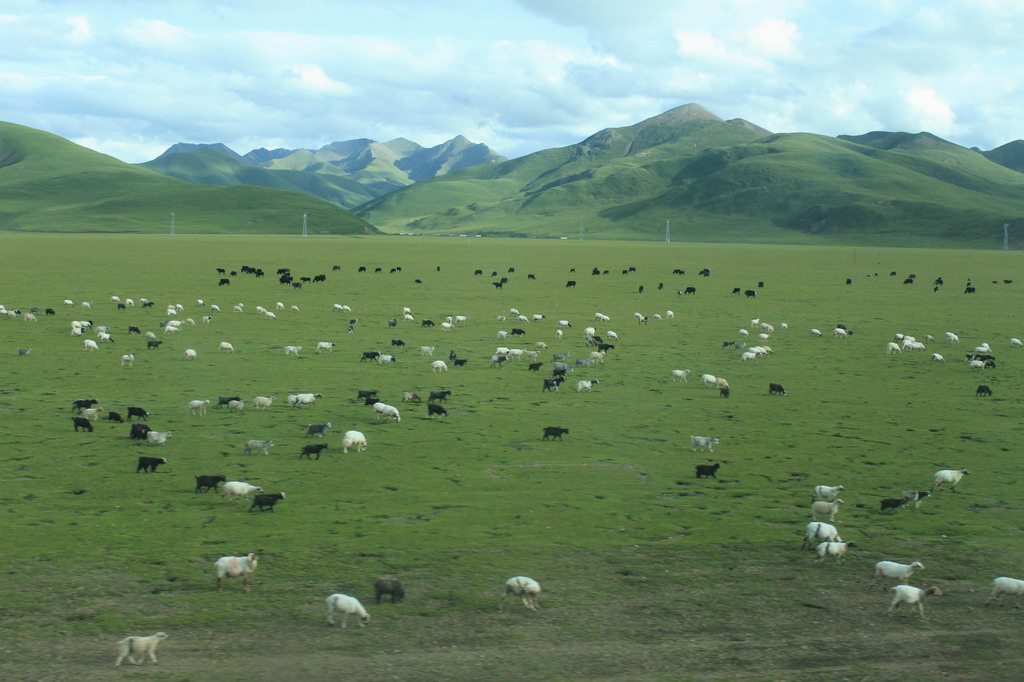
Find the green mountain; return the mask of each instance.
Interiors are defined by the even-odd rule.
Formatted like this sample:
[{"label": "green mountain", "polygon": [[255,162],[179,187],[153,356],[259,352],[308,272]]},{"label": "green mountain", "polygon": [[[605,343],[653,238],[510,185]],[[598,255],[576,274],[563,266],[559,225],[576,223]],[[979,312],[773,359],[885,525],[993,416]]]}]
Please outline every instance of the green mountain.
[{"label": "green mountain", "polygon": [[56,135],[10,123],[0,122],[0,230],[55,232],[132,232],[155,233],[168,231],[173,212],[177,233],[216,233],[275,234],[298,233],[305,213],[311,234],[361,234],[378,232],[369,223],[332,204],[298,191],[278,191],[244,184],[228,187],[195,185],[126,163],[75,144]]},{"label": "green mountain", "polygon": [[538,152],[510,161],[479,166],[424,181],[376,199],[356,209],[356,213],[387,231],[426,233],[479,233],[553,237],[578,235],[581,228],[598,238],[663,239],[667,220],[675,236],[686,240],[913,245],[984,246],[1001,244],[1003,222],[1024,221],[1024,175],[987,159],[984,155],[930,135],[879,132],[836,138],[805,133],[773,134],[743,120],[725,121],[692,103],[627,127],[603,130],[577,144]]},{"label": "green mountain", "polygon": [[980,153],[991,161],[998,164],[1019,172],[1024,172],[1024,140],[1016,140],[989,151]]},{"label": "green mountain", "polygon": [[317,150],[254,150],[242,156],[222,144],[175,144],[156,159],[139,165],[163,174],[199,184],[235,185],[245,184],[307,192],[342,207],[351,208],[421,180],[442,175],[475,165],[506,160],[484,144],[474,144],[461,135],[438,146],[426,148],[401,137],[385,143],[364,139],[333,142]]}]

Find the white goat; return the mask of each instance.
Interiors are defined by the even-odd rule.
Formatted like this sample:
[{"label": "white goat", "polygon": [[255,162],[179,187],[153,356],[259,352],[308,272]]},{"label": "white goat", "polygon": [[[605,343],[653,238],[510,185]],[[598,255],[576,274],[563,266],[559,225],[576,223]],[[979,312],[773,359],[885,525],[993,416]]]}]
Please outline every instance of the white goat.
[{"label": "white goat", "polygon": [[197,415],[195,414],[202,415],[206,414],[209,405],[211,401],[209,400],[193,400],[188,403],[187,407],[190,414]]},{"label": "white goat", "polygon": [[822,501],[813,502],[811,507],[812,519],[816,522],[819,515],[823,516],[827,515],[830,523],[834,522],[834,517],[843,501],[840,498],[830,502]]},{"label": "white goat", "polygon": [[834,500],[837,494],[845,489],[843,485],[833,486],[817,485],[814,489],[812,498],[812,502],[815,500],[819,500],[830,501]]},{"label": "white goat", "polygon": [[[159,642],[168,637],[166,633],[161,631],[149,636],[130,636],[118,641],[118,656],[114,667],[120,666],[124,658],[128,659],[130,663],[141,666],[147,654],[153,663],[158,663],[155,653]],[[135,655],[139,657],[137,661]]]},{"label": "white goat", "polygon": [[375,414],[378,420],[382,418],[388,418],[396,422],[400,422],[400,412],[396,407],[380,402],[376,402],[373,406]]},{"label": "white goat", "polygon": [[253,408],[258,410],[270,408],[274,400],[276,400],[276,396],[267,397],[265,396],[255,396],[252,400]]},{"label": "white goat", "polygon": [[687,377],[691,370],[685,369],[687,370],[672,370],[672,381],[676,382],[680,381],[687,382]]},{"label": "white goat", "polygon": [[940,596],[942,593],[938,587],[931,587],[923,589],[908,585],[898,585],[891,588],[893,596],[888,612],[890,613],[901,604],[907,604],[912,608],[916,604],[921,618],[924,619],[923,603],[926,597],[931,596]]},{"label": "white goat", "polygon": [[258,561],[257,555],[251,552],[245,556],[228,556],[222,557],[216,561],[214,565],[217,573],[217,588],[219,592],[222,587],[222,580],[226,577],[230,578],[243,577],[243,591],[248,592],[250,576],[256,569]]},{"label": "white goat", "polygon": [[447,364],[442,360],[436,360],[431,363],[431,372],[436,373],[447,372],[448,370]]},{"label": "white goat", "polygon": [[532,610],[537,610],[538,606],[537,599],[541,591],[541,587],[537,581],[531,578],[523,576],[517,576],[507,580],[505,584],[505,590],[499,602],[499,610],[502,610],[502,606],[505,598],[511,595],[519,596],[526,607]]},{"label": "white goat", "polygon": [[327,606],[327,623],[332,625],[335,623],[334,614],[337,612],[342,614],[342,628],[347,627],[347,620],[350,614],[355,614],[359,619],[359,623],[360,627],[364,627],[370,620],[370,616],[358,599],[341,593],[336,593],[327,597],[325,601]]}]

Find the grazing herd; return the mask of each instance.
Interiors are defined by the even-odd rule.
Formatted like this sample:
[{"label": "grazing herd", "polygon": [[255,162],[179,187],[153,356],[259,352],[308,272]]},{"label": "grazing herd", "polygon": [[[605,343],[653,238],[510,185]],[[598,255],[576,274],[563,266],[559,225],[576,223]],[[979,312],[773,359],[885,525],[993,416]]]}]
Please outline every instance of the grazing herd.
[{"label": "grazing herd", "polygon": [[[587,327],[578,343],[586,345],[586,357],[570,358],[569,353],[552,353],[552,376],[542,378],[541,393],[557,393],[567,374],[583,368],[595,371],[609,358],[617,359],[628,354],[630,336],[645,328],[651,318],[639,312],[633,314],[637,328],[604,331],[600,337],[594,327]],[[842,563],[855,542],[842,540],[835,524],[843,501],[836,496],[844,486],[818,486],[814,489],[810,522],[804,530],[804,546],[814,551],[820,563],[831,557]],[[225,475],[196,475],[194,492],[200,494],[220,489],[221,499],[230,502],[234,497],[253,498],[248,511],[274,511],[278,502],[286,499],[285,492],[265,493],[262,487],[239,481],[227,481]],[[936,586],[921,590],[905,584],[916,570],[925,568],[917,561],[907,565],[884,560],[875,565],[876,580],[896,580],[889,612],[904,604],[917,609],[922,618],[925,598],[942,594]],[[740,351],[735,360],[756,367],[774,353],[767,343],[776,332],[776,327],[755,317],[740,332],[741,341],[724,341],[722,347]],[[967,469],[946,469],[936,472],[931,491],[903,491],[903,497],[882,499],[880,511],[895,511],[913,501],[917,507],[931,493],[948,488],[954,494]],[[239,556],[224,556],[215,562],[218,592],[225,578],[242,578],[242,590],[247,592],[259,562],[256,553]],[[490,368],[509,371],[521,357],[533,361],[519,366],[537,372],[545,365],[535,358],[548,346],[539,340],[527,348],[498,347],[490,357]],[[357,598],[336,592],[326,598],[327,622],[333,625],[338,615],[343,629],[352,615],[362,628],[371,618]],[[160,632],[147,637],[129,637],[118,642],[117,666],[125,659],[140,665],[146,655],[156,664],[155,647],[168,635]],[[155,431],[148,426],[150,412],[140,406],[126,407],[131,437],[155,446],[166,444],[175,431]],[[82,399],[72,402],[74,431],[94,432],[94,423],[104,411],[109,421],[124,422],[119,413],[98,406],[98,399]],[[517,575],[506,582],[499,604],[499,610],[508,596],[519,597],[526,608],[537,611],[540,584],[531,578]],[[399,371],[408,362],[401,339],[392,339],[392,354],[373,350],[362,351],[359,361],[399,367],[379,369],[383,372]],[[430,360],[439,346],[423,345],[415,351],[431,374],[447,374],[451,363],[456,375],[468,360],[451,351],[447,360]],[[387,424],[402,424],[400,409],[379,399],[376,391],[358,390],[358,398],[371,407],[375,420]],[[541,314],[527,316],[512,308],[507,315],[527,326],[498,331],[497,337],[509,343],[532,335],[535,324],[546,318]],[[447,404],[453,390],[431,390],[426,405],[426,418],[449,418]],[[986,372],[997,369],[989,344],[982,344],[965,357],[968,368]],[[402,581],[384,577],[375,583],[376,602],[389,595],[394,604],[402,601],[406,593]],[[926,346],[911,336],[900,334],[885,346],[888,355],[903,357]],[[575,379],[576,394],[614,392],[615,379]],[[297,415],[314,406],[326,394],[312,392],[287,395],[286,404]],[[1024,595],[1024,581],[1007,578],[995,578],[989,603],[1003,594]],[[341,451],[363,453],[369,445],[363,432],[348,429],[341,440]],[[700,374],[701,387],[718,388],[718,395],[728,399],[733,392],[729,382],[716,374]],[[717,476],[722,464],[696,464],[696,479],[709,479],[705,485],[726,485]],[[255,438],[244,440],[243,454],[269,455],[275,441]],[[161,457],[139,456],[135,473],[156,473],[168,460]],[[227,408],[228,414],[243,412],[247,403],[239,396],[219,396],[214,408]],[[298,457],[319,460],[328,447],[327,442],[304,443]],[[107,331],[99,330],[96,339],[83,339],[83,349],[95,352],[115,338]],[[705,450],[712,453],[720,438],[708,436],[691,436],[691,451]],[[571,429],[561,426],[542,426],[541,441],[562,441]],[[333,425],[330,421],[306,425],[305,438],[324,439]],[[185,406],[190,416],[205,416],[213,400],[204,398],[188,401]],[[853,331],[841,324],[833,327],[832,343],[852,343]],[[271,410],[276,396],[253,396],[248,403],[254,410]],[[439,333],[466,326],[468,316],[458,314],[441,323]],[[553,337],[560,341],[564,334],[575,335],[571,319],[560,319]],[[423,399],[411,390],[402,394],[403,409],[411,409]],[[280,345],[285,355],[308,361],[301,353],[303,345]],[[672,383],[688,384],[689,369],[670,370]],[[397,326],[398,320],[415,321],[409,308],[386,322],[388,329]],[[315,345],[316,353],[334,354],[336,343],[322,340]],[[768,396],[790,396],[780,383],[768,382]],[[130,352],[120,356],[120,367],[134,370],[136,355]],[[162,331],[173,336],[183,325],[170,319]],[[992,388],[979,384],[975,396],[992,397]],[[655,322],[676,318],[672,310],[652,316]],[[235,353],[234,344],[222,340],[217,348],[226,353]],[[80,322],[71,331],[76,337],[93,325]],[[256,311],[269,321],[277,318],[271,311],[257,306]],[[149,337],[146,349],[157,351],[162,342]],[[604,313],[595,313],[596,321],[609,324],[612,318]],[[753,331],[759,344],[749,347],[741,340],[750,338]],[[945,338],[949,344],[960,342],[956,334],[947,331]],[[195,360],[198,352],[187,348],[184,359]],[[351,306],[334,304],[334,310],[351,313]],[[932,353],[931,362],[945,364],[941,354]],[[177,307],[167,307],[169,318],[183,311]],[[422,327],[434,327],[434,321],[423,319]],[[744,293],[753,300],[757,292],[751,289]],[[696,287],[687,287],[685,294],[696,294]],[[142,331],[133,324],[128,334]],[[239,303],[234,309],[241,313],[245,306]],[[213,316],[203,316],[202,321],[210,323]],[[1020,340],[1012,338],[1011,345],[1020,346]],[[739,381],[737,390],[749,392]],[[823,336],[815,327],[810,335]],[[504,313],[495,320],[501,322],[507,318]],[[582,429],[573,431],[577,440]],[[689,390],[683,385],[674,390]],[[588,400],[583,394],[575,399]],[[781,322],[781,331],[789,327]]]}]

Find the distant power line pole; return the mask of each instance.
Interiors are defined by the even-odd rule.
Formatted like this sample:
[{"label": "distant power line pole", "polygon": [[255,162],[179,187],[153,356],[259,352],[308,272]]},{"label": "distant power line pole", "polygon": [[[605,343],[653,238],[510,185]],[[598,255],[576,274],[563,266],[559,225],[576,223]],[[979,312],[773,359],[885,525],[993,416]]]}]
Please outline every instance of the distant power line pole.
[{"label": "distant power line pole", "polygon": [[172,212],[171,215],[170,232],[170,236],[175,236],[175,220],[176,218],[175,213]]},{"label": "distant power line pole", "polygon": [[583,217],[581,213],[579,221],[579,241],[584,241],[584,230]]},{"label": "distant power line pole", "polygon": [[671,243],[670,234],[670,221],[666,219],[665,230],[665,243]]},{"label": "distant power line pole", "polygon": [[307,214],[304,213],[303,216],[302,233],[302,237],[307,237],[308,235],[307,218]]},{"label": "distant power line pole", "polygon": [[1008,250],[1008,230],[1009,224],[1004,222],[1003,227],[1004,234],[1003,247],[1003,251]]}]

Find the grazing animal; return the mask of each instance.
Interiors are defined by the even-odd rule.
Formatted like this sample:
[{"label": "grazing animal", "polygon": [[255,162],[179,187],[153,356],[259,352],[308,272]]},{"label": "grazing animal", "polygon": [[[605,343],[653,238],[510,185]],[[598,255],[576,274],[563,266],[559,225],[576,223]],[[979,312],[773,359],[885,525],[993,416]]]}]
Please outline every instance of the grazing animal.
[{"label": "grazing animal", "polygon": [[817,485],[814,489],[812,497],[812,502],[816,500],[833,501],[838,493],[846,489],[841,485],[835,486]]},{"label": "grazing animal", "polygon": [[802,547],[809,548],[814,541],[842,542],[837,529],[829,523],[813,521],[807,524]]},{"label": "grazing animal", "polygon": [[307,426],[307,430],[305,434],[306,437],[314,436],[323,437],[328,429],[332,426],[331,422],[327,422],[322,424],[311,424]]},{"label": "grazing animal", "polygon": [[834,517],[843,501],[840,498],[830,502],[822,501],[814,501],[811,506],[812,520],[817,520],[819,515],[823,516],[828,514],[828,519],[830,523],[834,522]]},{"label": "grazing animal", "polygon": [[248,454],[252,452],[260,452],[264,454],[269,454],[269,447],[274,446],[274,440],[248,439],[244,445],[244,454]]},{"label": "grazing animal", "polygon": [[159,643],[169,635],[161,631],[149,636],[130,636],[118,641],[118,656],[114,666],[118,668],[126,657],[131,664],[141,665],[147,655],[154,664],[158,662],[155,653]]},{"label": "grazing animal", "polygon": [[139,456],[136,473],[143,471],[154,473],[159,465],[166,464],[166,459],[164,458]]},{"label": "grazing animal", "polygon": [[300,460],[304,456],[311,460],[311,455],[315,454],[317,459],[320,459],[322,451],[328,447],[328,443],[316,443],[314,444],[308,444],[303,447],[299,456]]},{"label": "grazing animal", "polygon": [[76,432],[81,428],[88,432],[93,432],[94,428],[91,422],[88,418],[76,416],[72,417],[74,428]]},{"label": "grazing animal", "polygon": [[71,411],[77,411],[81,412],[81,410],[90,408],[99,403],[98,399],[81,399],[75,400],[72,404]]},{"label": "grazing animal", "polygon": [[992,396],[992,391],[990,387],[986,385],[979,385],[976,390],[976,396]]},{"label": "grazing animal", "polygon": [[431,391],[430,396],[429,394],[428,402],[439,401],[445,401],[446,403],[448,397],[452,394],[452,390],[442,390],[440,391]]},{"label": "grazing animal", "polygon": [[136,417],[141,420],[148,419],[149,414],[148,411],[143,408],[139,407],[128,407],[128,419],[130,422],[132,417]]},{"label": "grazing animal", "polygon": [[924,613],[923,604],[925,599],[930,596],[940,596],[942,593],[940,589],[934,586],[924,589],[904,584],[895,586],[890,589],[893,595],[891,603],[887,612],[890,613],[896,608],[902,604],[908,604],[912,609],[915,604],[923,621]]},{"label": "grazing animal", "polygon": [[197,415],[202,415],[206,414],[209,405],[211,401],[209,400],[192,400],[187,404],[187,408],[190,414]]},{"label": "grazing animal", "polygon": [[268,494],[259,494],[255,496],[249,511],[250,512],[257,508],[261,511],[269,510],[273,513],[276,503],[280,500],[285,499],[285,493],[279,492],[280,493]]},{"label": "grazing animal", "polygon": [[130,438],[138,440],[147,440],[147,436],[151,429],[147,424],[143,424],[139,422],[131,423],[130,432]]},{"label": "grazing animal", "polygon": [[910,564],[902,564],[891,561],[878,561],[874,567],[874,577],[872,585],[887,578],[896,580],[904,585],[916,570],[925,568],[922,563],[916,561]]},{"label": "grazing animal", "polygon": [[418,394],[411,392],[403,392],[402,401],[405,402],[421,402],[422,398]]},{"label": "grazing animal", "polygon": [[380,402],[375,402],[373,405],[374,412],[378,420],[384,418],[390,419],[396,422],[400,422],[400,412],[396,407]]},{"label": "grazing animal", "polygon": [[956,487],[964,475],[969,474],[969,470],[964,469],[958,470],[943,470],[937,471],[934,477],[934,482],[931,491],[941,487],[944,483],[949,483],[951,492],[956,492]]},{"label": "grazing animal", "polygon": [[445,407],[441,405],[432,403],[428,403],[427,408],[427,414],[428,418],[429,418],[435,415],[442,417],[448,416],[448,412]]},{"label": "grazing animal", "polygon": [[172,436],[173,432],[169,431],[161,432],[150,430],[146,434],[146,440],[153,445],[164,445],[168,439]]},{"label": "grazing animal", "polygon": [[687,382],[687,377],[691,370],[685,369],[687,370],[672,370],[672,381],[676,382],[680,381]]},{"label": "grazing animal", "polygon": [[823,542],[818,544],[815,549],[819,563],[824,562],[827,556],[835,556],[840,563],[844,562],[845,552],[856,544],[851,541],[846,542]]},{"label": "grazing animal", "polygon": [[880,513],[890,509],[896,509],[907,503],[907,499],[897,498],[887,498],[880,501]]},{"label": "grazing animal", "polygon": [[342,613],[342,628],[346,628],[349,615],[356,615],[359,620],[359,626],[364,627],[370,620],[370,616],[358,599],[341,593],[336,593],[326,597],[327,614],[326,619],[328,624],[335,624],[334,613]]},{"label": "grazing animal", "polygon": [[558,438],[559,440],[563,440],[562,436],[569,433],[569,429],[560,427],[552,427],[544,427],[543,432],[543,440],[547,440],[550,438]]},{"label": "grazing animal", "polygon": [[207,492],[211,490],[216,490],[218,483],[222,483],[226,482],[226,477],[223,475],[199,475],[195,477],[196,484],[194,492],[197,493]]},{"label": "grazing animal", "polygon": [[344,434],[342,442],[343,453],[348,453],[348,448],[355,447],[357,452],[361,452],[365,451],[368,445],[366,437],[361,431],[351,430]]},{"label": "grazing animal", "polygon": [[502,610],[504,599],[510,595],[514,595],[520,597],[523,603],[528,609],[536,611],[538,607],[537,600],[541,591],[541,587],[537,581],[531,578],[523,576],[517,576],[506,580],[504,592],[499,602],[499,610]]},{"label": "grazing animal", "polygon": [[375,583],[375,600],[377,604],[381,604],[381,597],[386,594],[391,596],[391,603],[397,603],[404,599],[405,590],[403,582],[396,578],[379,578]]},{"label": "grazing animal", "polygon": [[448,370],[447,364],[442,360],[436,360],[431,363],[431,372],[436,373],[447,372]]},{"label": "grazing animal", "polygon": [[902,498],[905,502],[909,502],[913,501],[915,504],[915,508],[919,508],[921,503],[926,497],[930,496],[930,491],[925,491],[905,490],[902,494]]},{"label": "grazing animal", "polygon": [[216,570],[218,591],[222,590],[222,582],[225,577],[230,578],[243,577],[243,591],[248,593],[250,577],[257,567],[258,561],[257,554],[251,553],[244,556],[227,556],[219,558],[214,564]]},{"label": "grazing animal", "polygon": [[771,383],[769,385],[769,395],[779,395],[786,396],[787,392],[781,384]]},{"label": "grazing animal", "polygon": [[991,602],[999,597],[1003,593],[1017,596],[1017,602],[1020,602],[1020,595],[1024,594],[1024,580],[1022,580],[1006,577],[998,577],[993,580],[992,586],[992,590],[988,599],[985,603],[986,607]]},{"label": "grazing animal", "polygon": [[720,462],[713,465],[696,465],[696,478],[711,477],[717,479],[716,471],[721,467]]},{"label": "grazing animal", "polygon": [[696,451],[699,448],[707,448],[709,452],[713,452],[713,445],[718,444],[720,439],[714,437],[698,436],[691,436],[691,447],[692,451]]}]

